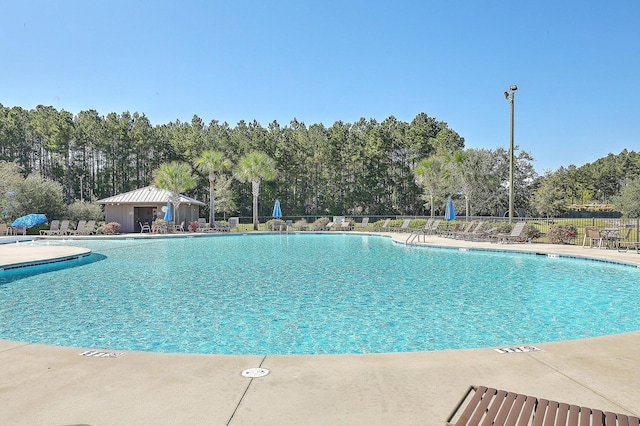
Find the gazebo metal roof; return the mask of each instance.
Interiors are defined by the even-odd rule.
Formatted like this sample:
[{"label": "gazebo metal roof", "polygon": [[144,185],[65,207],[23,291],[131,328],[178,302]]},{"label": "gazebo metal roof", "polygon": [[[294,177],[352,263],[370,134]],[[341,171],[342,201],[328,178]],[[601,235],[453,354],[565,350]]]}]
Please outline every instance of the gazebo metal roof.
[{"label": "gazebo metal roof", "polygon": [[[154,186],[148,186],[136,190],[116,195],[96,201],[97,204],[163,204],[168,202],[172,194],[168,191],[157,188]],[[180,194],[180,203],[200,205],[204,207],[205,203],[204,203],[193,198]]]}]

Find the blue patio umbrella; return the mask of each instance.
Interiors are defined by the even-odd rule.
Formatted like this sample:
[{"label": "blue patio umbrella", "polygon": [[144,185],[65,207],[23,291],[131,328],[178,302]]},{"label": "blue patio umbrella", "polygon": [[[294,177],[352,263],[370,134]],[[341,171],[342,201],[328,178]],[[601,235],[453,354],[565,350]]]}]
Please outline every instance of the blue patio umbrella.
[{"label": "blue patio umbrella", "polygon": [[171,202],[169,201],[167,204],[166,211],[164,219],[168,222],[171,222],[172,220],[173,219]]},{"label": "blue patio umbrella", "polygon": [[275,218],[280,218],[282,217],[282,213],[279,199],[276,199],[275,202],[272,216]]},{"label": "blue patio umbrella", "polygon": [[446,203],[445,213],[445,217],[444,215],[445,220],[453,220],[457,217],[456,216],[454,205],[452,200],[449,196]]},{"label": "blue patio umbrella", "polygon": [[36,225],[41,224],[48,222],[47,217],[43,214],[29,214],[24,216],[20,217],[13,221],[11,225],[13,227],[23,226],[27,229],[31,227]]}]

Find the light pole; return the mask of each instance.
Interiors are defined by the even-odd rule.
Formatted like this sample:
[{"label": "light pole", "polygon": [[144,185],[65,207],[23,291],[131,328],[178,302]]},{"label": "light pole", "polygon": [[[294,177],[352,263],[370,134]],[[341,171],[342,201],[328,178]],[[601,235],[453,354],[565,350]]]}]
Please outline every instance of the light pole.
[{"label": "light pole", "polygon": [[515,94],[518,89],[516,85],[511,85],[508,91],[504,91],[505,99],[510,103],[510,146],[509,157],[510,155],[509,164],[509,222],[511,223],[513,219],[514,207],[514,102]]}]

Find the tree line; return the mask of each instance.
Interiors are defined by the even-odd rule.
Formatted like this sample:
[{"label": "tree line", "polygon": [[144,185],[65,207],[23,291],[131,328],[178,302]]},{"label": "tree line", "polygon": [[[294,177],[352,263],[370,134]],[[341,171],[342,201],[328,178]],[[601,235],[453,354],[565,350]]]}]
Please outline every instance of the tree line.
[{"label": "tree line", "polygon": [[[418,215],[443,214],[445,197],[452,196],[461,210],[473,215],[501,215],[508,207],[509,152],[505,149],[467,149],[464,138],[444,122],[420,112],[410,123],[391,116],[381,122],[363,118],[353,123],[337,121],[328,127],[320,123],[308,125],[295,119],[286,125],[273,121],[265,127],[256,121],[240,121],[234,127],[214,119],[207,124],[195,114],[190,122],[178,121],[153,126],[145,114],[124,112],[101,115],[95,110],[82,111],[76,114],[42,105],[30,110],[19,107],[5,107],[0,104],[0,160],[15,163],[25,176],[35,173],[60,184],[66,204],[80,199],[92,201],[152,184],[155,171],[165,164],[175,162],[188,164],[197,184],[185,193],[208,204],[215,192],[216,210],[231,215],[251,216],[254,209],[254,190],[247,180],[237,179],[234,167],[250,152],[261,152],[274,161],[275,179],[262,181],[258,214],[268,216],[274,199],[279,198],[286,216],[359,215]],[[629,155],[628,164],[615,166],[633,172],[609,174],[604,166],[596,165],[581,175],[582,187],[565,190],[565,203],[586,191],[595,198],[607,199],[618,196],[630,175],[638,175],[638,159]],[[548,174],[538,177],[532,165],[533,155],[518,148],[516,155],[514,204],[519,211],[546,213],[535,196],[550,180]],[[196,167],[203,154],[217,153],[229,166],[220,170],[214,191],[207,167]],[[201,214],[210,215],[208,206]]]}]

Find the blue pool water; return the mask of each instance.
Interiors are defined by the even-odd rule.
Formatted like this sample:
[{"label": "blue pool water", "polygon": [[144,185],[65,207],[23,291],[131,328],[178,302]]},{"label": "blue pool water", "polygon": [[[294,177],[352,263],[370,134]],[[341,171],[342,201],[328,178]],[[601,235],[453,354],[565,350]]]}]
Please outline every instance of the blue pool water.
[{"label": "blue pool water", "polygon": [[90,248],[95,254],[75,261],[0,272],[0,339],[102,349],[192,353],[269,354],[378,353],[521,345],[604,335],[640,329],[640,316],[636,314],[640,291],[638,269],[608,263],[531,255],[402,246],[387,238],[349,234],[235,235],[198,238],[74,241],[59,243]]}]

